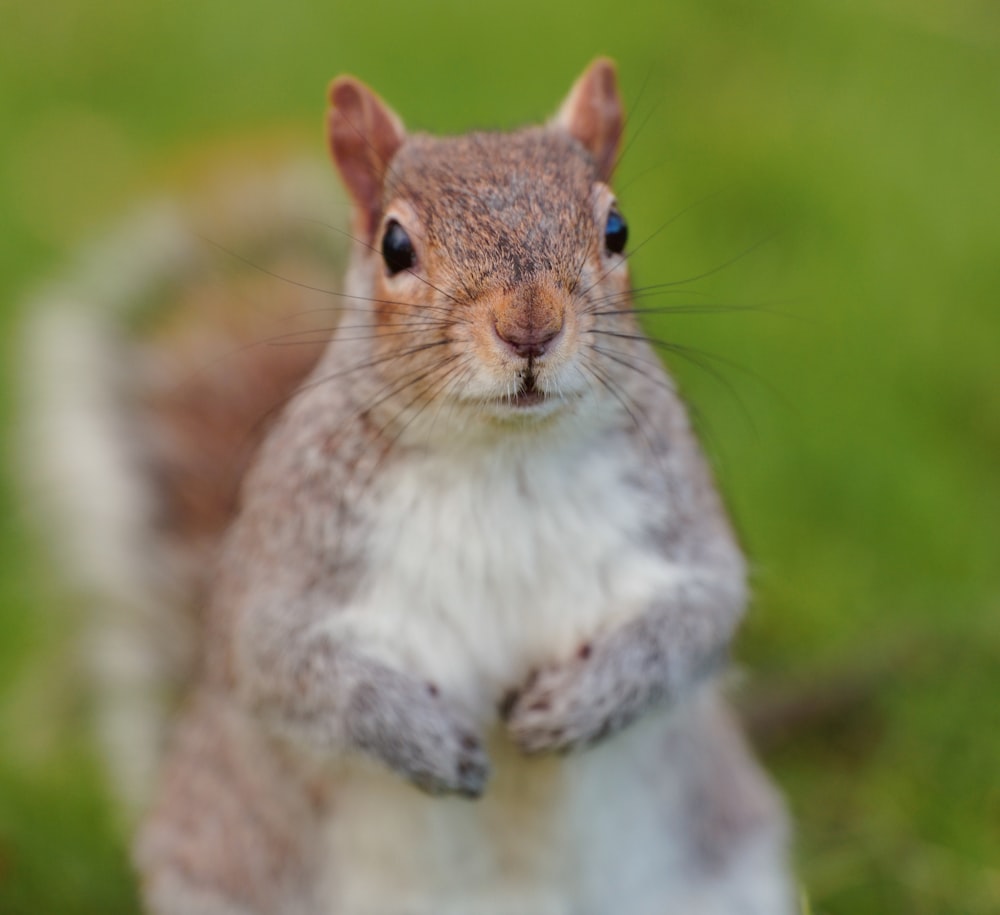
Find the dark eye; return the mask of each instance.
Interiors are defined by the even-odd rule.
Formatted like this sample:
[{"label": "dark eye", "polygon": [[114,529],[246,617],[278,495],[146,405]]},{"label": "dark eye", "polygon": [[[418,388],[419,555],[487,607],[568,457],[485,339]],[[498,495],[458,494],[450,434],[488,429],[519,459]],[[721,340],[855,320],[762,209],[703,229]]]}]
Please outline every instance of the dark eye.
[{"label": "dark eye", "polygon": [[390,275],[394,275],[403,270],[413,267],[416,261],[416,254],[412,242],[403,227],[396,220],[389,220],[382,241],[381,251]]},{"label": "dark eye", "polygon": [[605,229],[605,243],[609,252],[617,254],[622,253],[626,245],[628,237],[628,227],[622,215],[616,210],[610,210]]}]

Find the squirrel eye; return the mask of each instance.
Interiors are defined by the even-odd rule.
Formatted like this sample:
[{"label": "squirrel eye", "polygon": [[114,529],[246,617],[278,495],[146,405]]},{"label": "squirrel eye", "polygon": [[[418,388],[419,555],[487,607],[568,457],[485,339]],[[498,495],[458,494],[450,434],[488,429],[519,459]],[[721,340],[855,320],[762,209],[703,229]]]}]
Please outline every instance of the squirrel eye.
[{"label": "squirrel eye", "polygon": [[390,275],[394,275],[403,270],[413,267],[416,261],[416,253],[411,240],[401,225],[396,220],[390,220],[386,227],[381,246],[382,255]]},{"label": "squirrel eye", "polygon": [[609,252],[617,254],[622,253],[626,245],[628,237],[628,227],[622,215],[613,208],[609,213],[605,229],[605,243]]}]

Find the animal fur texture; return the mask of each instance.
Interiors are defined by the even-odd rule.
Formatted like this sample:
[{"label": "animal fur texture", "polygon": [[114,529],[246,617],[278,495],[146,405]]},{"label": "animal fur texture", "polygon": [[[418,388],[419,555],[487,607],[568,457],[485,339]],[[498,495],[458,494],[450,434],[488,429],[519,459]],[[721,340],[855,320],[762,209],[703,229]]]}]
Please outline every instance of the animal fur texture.
[{"label": "animal fur texture", "polygon": [[781,915],[792,912],[781,804],[743,745],[715,685],[746,601],[745,564],[678,396],[639,328],[630,305],[627,258],[605,239],[617,203],[610,186],[622,121],[613,66],[602,59],[586,70],[551,124],[514,131],[445,138],[406,134],[401,121],[366,86],[344,77],[331,88],[330,147],[353,204],[353,246],[339,323],[325,350],[268,433],[246,475],[199,615],[200,671],[178,720],[135,851],[147,906],[156,915]]}]

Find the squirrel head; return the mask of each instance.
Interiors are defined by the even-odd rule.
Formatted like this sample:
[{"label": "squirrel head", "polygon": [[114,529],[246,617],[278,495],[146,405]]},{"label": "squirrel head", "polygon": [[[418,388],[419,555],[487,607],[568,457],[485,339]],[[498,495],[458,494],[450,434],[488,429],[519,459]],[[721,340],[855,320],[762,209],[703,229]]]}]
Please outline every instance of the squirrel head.
[{"label": "squirrel head", "polygon": [[613,62],[598,58],[579,78],[555,116],[545,125],[503,133],[477,132],[453,138],[407,133],[401,120],[375,93],[353,77],[338,77],[331,86],[328,131],[331,153],[353,203],[355,244],[350,293],[372,301],[374,354],[387,375],[420,377],[412,386],[417,398],[424,383],[426,400],[440,397],[474,404],[492,414],[546,414],[599,386],[585,369],[587,338],[600,303],[629,295],[624,250],[627,230],[609,183],[619,147],[623,117]]}]

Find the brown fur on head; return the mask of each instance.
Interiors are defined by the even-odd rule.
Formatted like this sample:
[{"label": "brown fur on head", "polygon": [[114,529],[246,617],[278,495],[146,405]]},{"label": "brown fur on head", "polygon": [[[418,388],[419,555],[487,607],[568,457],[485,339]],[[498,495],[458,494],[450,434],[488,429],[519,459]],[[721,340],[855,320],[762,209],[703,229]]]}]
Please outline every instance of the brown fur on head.
[{"label": "brown fur on head", "polygon": [[[330,144],[334,159],[355,205],[355,225],[361,233],[354,257],[364,286],[352,292],[375,300],[376,355],[413,349],[411,356],[390,360],[397,378],[408,372],[426,386],[426,399],[438,396],[493,405],[503,402],[534,406],[551,395],[583,395],[589,381],[578,365],[584,333],[592,322],[587,310],[601,296],[625,294],[628,281],[623,258],[605,247],[605,226],[615,198],[607,185],[618,148],[623,114],[612,63],[600,58],[583,73],[550,124],[507,133],[475,133],[453,139],[406,134],[398,117],[370,90],[349,76],[337,79],[331,88]],[[382,245],[396,223],[412,248],[412,261],[394,271],[383,258]]]}]

